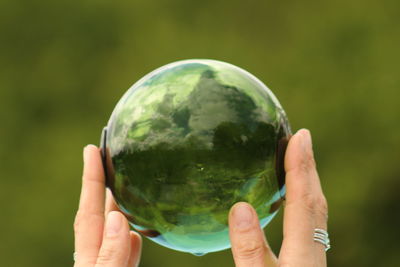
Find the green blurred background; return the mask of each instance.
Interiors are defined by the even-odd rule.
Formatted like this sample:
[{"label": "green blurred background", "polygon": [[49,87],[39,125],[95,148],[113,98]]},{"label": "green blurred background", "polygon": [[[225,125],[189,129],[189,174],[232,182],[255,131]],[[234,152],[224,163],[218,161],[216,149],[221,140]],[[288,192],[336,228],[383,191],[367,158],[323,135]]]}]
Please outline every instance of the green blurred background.
[{"label": "green blurred background", "polygon": [[[400,163],[399,89],[400,85],[400,2],[396,0],[278,1],[205,0],[201,1],[179,0],[136,0],[126,1],[86,0],[32,1],[0,0],[0,112],[1,116],[0,147],[0,193],[1,207],[0,266],[72,266],[73,238],[73,222],[79,198],[83,147],[89,143],[98,144],[100,134],[118,100],[133,83],[150,71],[169,62],[190,58],[211,58],[229,62],[248,70],[266,83],[274,92],[286,110],[294,130],[303,127],[311,129],[322,184],[330,206],[329,228],[333,248],[328,254],[329,266],[399,266],[400,236]],[[199,257],[172,251],[145,240],[141,266],[233,266],[230,250]],[[274,252],[279,252],[282,236],[282,212],[265,230]]]}]

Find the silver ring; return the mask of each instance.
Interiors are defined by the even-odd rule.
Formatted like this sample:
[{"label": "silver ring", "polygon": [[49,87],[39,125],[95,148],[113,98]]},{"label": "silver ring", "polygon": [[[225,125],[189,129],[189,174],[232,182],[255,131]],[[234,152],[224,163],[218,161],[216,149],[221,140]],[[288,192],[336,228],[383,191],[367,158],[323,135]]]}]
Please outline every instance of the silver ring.
[{"label": "silver ring", "polygon": [[75,251],[73,254],[73,259],[75,263],[77,257],[77,253]]},{"label": "silver ring", "polygon": [[328,232],[322,229],[317,228],[315,229],[314,230],[314,235],[313,237],[314,241],[318,242],[324,245],[325,247],[325,251],[327,251],[331,248],[330,244],[330,240],[329,237]]}]

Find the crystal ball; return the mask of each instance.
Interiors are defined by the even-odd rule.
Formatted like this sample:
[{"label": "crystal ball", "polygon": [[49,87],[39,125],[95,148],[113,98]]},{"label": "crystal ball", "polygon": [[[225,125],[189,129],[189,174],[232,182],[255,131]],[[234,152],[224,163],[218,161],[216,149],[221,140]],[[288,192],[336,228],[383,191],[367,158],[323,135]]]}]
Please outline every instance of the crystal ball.
[{"label": "crystal ball", "polygon": [[290,132],[287,116],[273,93],[257,78],[243,69],[221,61],[200,59],[179,61],[164,66],[148,74],[137,82],[125,93],[116,106],[103,132],[101,143],[107,185],[111,190],[120,209],[127,217],[132,228],[160,245],[176,250],[199,255],[222,250],[231,247],[228,232],[228,213],[234,203],[242,201],[250,203],[256,210],[262,227],[266,226],[278,211],[285,193],[283,159]]}]

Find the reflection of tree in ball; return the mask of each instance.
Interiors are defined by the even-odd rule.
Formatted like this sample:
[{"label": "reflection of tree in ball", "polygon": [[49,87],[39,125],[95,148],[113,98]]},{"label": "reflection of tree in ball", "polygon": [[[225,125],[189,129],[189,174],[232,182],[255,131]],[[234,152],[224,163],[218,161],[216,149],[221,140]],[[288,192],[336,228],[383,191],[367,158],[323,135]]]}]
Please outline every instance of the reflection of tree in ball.
[{"label": "reflection of tree in ball", "polygon": [[133,227],[154,241],[169,248],[201,255],[205,253],[224,249],[230,247],[227,224],[229,208],[238,201],[246,201],[254,206],[264,227],[269,222],[278,210],[284,190],[283,183],[282,161],[286,139],[290,133],[286,117],[278,102],[269,89],[252,75],[230,64],[209,60],[189,60],[172,63],[149,74],[132,86],[119,102],[109,121],[104,139],[107,149],[107,181],[121,209],[125,212]]}]

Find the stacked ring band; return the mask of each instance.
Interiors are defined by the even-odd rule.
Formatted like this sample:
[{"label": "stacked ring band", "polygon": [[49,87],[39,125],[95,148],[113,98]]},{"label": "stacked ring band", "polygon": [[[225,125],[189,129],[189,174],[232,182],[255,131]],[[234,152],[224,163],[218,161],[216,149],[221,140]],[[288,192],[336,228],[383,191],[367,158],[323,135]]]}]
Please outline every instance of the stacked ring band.
[{"label": "stacked ring band", "polygon": [[328,232],[322,229],[317,228],[315,229],[314,230],[314,241],[318,242],[324,245],[325,247],[325,251],[327,251],[331,248],[330,243]]}]

